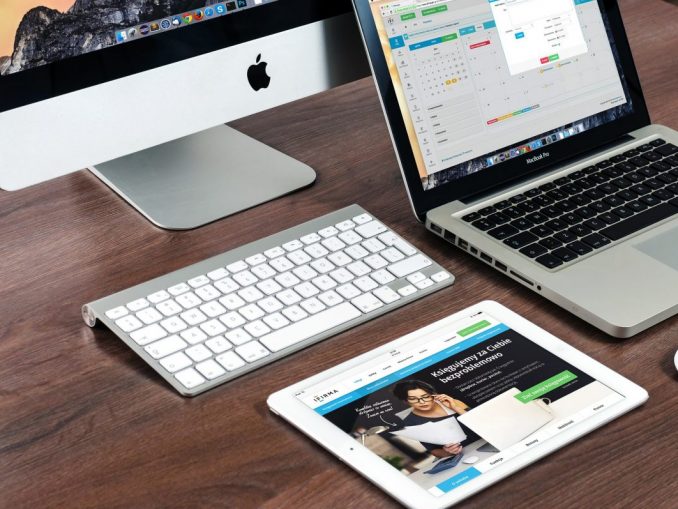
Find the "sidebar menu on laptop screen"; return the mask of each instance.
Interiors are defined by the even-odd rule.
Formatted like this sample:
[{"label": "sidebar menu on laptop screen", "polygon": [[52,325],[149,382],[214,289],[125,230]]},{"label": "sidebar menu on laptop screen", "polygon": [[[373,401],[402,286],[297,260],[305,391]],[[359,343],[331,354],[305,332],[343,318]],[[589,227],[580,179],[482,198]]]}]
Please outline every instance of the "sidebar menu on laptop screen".
[{"label": "sidebar menu on laptop screen", "polygon": [[424,189],[429,189],[486,168],[500,171],[503,162],[578,134],[629,113],[631,109],[599,4],[593,0],[371,0],[372,10]]}]

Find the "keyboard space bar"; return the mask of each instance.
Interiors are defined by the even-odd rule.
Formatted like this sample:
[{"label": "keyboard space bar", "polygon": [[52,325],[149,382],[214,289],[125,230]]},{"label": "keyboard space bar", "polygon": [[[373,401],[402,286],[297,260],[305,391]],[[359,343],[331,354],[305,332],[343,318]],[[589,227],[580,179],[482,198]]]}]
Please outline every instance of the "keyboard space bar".
[{"label": "keyboard space bar", "polygon": [[614,241],[619,240],[625,237],[672,216],[678,213],[678,200],[675,199],[668,203],[663,203],[622,221],[612,225],[598,232]]},{"label": "keyboard space bar", "polygon": [[345,302],[341,304],[316,314],[310,317],[299,321],[287,327],[278,330],[266,335],[258,340],[274,353],[292,345],[310,338],[316,335],[361,316],[363,313],[349,302]]}]

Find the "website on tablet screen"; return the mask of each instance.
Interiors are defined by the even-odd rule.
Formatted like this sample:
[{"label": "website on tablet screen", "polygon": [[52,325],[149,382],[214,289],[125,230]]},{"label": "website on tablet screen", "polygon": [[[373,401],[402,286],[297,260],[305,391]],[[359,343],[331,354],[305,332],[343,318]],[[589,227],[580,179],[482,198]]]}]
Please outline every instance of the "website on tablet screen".
[{"label": "website on tablet screen", "polygon": [[433,495],[440,496],[483,474],[624,399],[620,394],[482,311],[413,340],[367,363],[298,393],[297,398]]}]

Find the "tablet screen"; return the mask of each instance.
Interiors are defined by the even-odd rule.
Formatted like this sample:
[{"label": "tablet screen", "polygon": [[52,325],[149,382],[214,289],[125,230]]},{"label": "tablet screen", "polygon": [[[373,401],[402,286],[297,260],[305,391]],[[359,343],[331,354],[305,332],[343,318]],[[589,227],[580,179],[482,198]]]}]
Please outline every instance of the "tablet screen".
[{"label": "tablet screen", "polygon": [[441,496],[518,456],[605,409],[624,400],[624,396],[512,329],[486,312],[475,312],[457,321],[441,326],[367,362],[297,393],[298,399],[434,496]]}]

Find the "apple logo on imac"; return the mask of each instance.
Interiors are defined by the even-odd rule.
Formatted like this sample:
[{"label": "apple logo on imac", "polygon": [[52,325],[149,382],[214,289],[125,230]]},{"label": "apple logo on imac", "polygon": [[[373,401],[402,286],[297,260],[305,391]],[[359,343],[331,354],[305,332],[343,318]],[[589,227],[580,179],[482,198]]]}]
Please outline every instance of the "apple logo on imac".
[{"label": "apple logo on imac", "polygon": [[256,92],[263,88],[268,88],[271,80],[266,71],[267,62],[261,62],[261,54],[259,54],[256,60],[256,64],[252,65],[248,68],[247,77],[250,85]]}]

